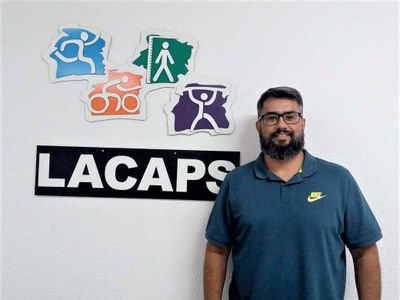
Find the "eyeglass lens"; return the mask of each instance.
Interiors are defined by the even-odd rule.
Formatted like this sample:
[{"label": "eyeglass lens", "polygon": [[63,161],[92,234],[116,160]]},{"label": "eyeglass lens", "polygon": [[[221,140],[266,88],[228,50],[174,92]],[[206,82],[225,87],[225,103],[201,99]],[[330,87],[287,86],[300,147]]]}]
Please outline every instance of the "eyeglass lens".
[{"label": "eyeglass lens", "polygon": [[264,115],[261,118],[265,124],[270,125],[274,125],[278,123],[280,117],[283,117],[283,120],[288,124],[295,124],[300,120],[300,116],[299,113],[293,112],[289,112],[291,113],[277,114],[272,113]]}]

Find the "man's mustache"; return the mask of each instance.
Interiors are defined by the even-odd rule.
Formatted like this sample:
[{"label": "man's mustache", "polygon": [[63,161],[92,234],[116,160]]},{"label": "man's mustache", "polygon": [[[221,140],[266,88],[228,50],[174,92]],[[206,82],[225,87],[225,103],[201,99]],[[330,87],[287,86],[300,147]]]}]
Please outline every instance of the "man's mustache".
[{"label": "man's mustache", "polygon": [[271,136],[274,137],[278,136],[280,133],[284,133],[292,137],[294,136],[293,132],[286,130],[277,129],[275,132],[273,132]]}]

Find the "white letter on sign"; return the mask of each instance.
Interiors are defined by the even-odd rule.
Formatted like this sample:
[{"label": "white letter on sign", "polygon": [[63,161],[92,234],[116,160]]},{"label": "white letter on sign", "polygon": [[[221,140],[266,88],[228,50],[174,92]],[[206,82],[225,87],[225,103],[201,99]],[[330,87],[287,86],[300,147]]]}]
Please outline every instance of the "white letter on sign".
[{"label": "white letter on sign", "polygon": [[65,179],[59,178],[50,178],[50,154],[48,153],[40,153],[39,156],[39,160],[38,181],[38,186],[49,187],[65,187]]},{"label": "white letter on sign", "polygon": [[[86,182],[91,183],[93,188],[103,188],[101,180],[95,161],[93,155],[82,154],[79,159],[68,184],[68,188],[77,188],[81,182]],[[87,167],[88,174],[83,174],[85,170],[85,167]]]},{"label": "white letter on sign", "polygon": [[[213,162],[209,165],[208,170],[209,174],[214,178],[218,180],[223,181],[228,172],[232,171],[235,167],[235,166],[232,162],[223,160],[218,160]],[[218,194],[219,190],[219,188],[216,182],[207,182],[206,184],[209,191],[215,194]],[[219,170],[219,167],[223,167],[225,168],[227,172],[223,172]]]},{"label": "white letter on sign", "polygon": [[[163,158],[151,158],[146,169],[138,188],[138,190],[144,191],[148,191],[150,186],[155,185],[161,186],[162,191],[172,192],[173,188],[164,162]],[[158,174],[159,178],[153,177],[157,169]]]},{"label": "white letter on sign", "polygon": [[[196,180],[200,179],[205,175],[206,169],[204,164],[202,161],[195,159],[178,159],[177,170],[177,184],[176,191],[179,192],[187,192],[187,184],[188,180]],[[189,173],[189,167],[193,167],[195,172]]]},{"label": "white letter on sign", "polygon": [[125,181],[118,181],[116,177],[116,170],[118,166],[122,164],[130,168],[136,168],[137,166],[135,160],[130,157],[126,156],[116,156],[109,160],[106,166],[105,171],[105,177],[106,181],[113,189],[120,190],[128,190],[132,188],[135,184],[137,180],[129,175]]}]

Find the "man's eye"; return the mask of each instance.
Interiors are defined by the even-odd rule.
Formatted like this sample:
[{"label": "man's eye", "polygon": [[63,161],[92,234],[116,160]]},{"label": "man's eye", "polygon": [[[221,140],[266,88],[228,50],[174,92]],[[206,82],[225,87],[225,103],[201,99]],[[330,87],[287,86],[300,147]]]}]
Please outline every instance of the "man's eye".
[{"label": "man's eye", "polygon": [[285,120],[288,121],[292,121],[296,119],[296,115],[294,114],[288,114],[284,116]]},{"label": "man's eye", "polygon": [[276,121],[278,117],[277,115],[267,115],[266,117],[265,115],[265,120],[269,122],[270,121]]}]

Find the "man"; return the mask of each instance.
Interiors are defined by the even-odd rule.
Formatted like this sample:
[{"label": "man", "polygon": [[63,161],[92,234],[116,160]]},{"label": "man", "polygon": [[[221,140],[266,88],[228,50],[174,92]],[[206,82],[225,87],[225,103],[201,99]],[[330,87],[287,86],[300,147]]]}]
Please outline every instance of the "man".
[{"label": "man", "polygon": [[206,231],[207,244],[204,268],[204,286],[205,300],[221,299],[228,257],[232,249],[233,271],[229,292],[230,299],[288,299],[344,299],[346,269],[345,258],[345,245],[350,250],[354,263],[357,290],[360,299],[380,299],[380,268],[376,243],[382,236],[379,226],[354,179],[346,169],[340,166],[314,157],[303,148],[305,123],[302,98],[297,90],[287,87],[268,89],[257,102],[258,116],[256,128],[259,135],[262,152],[256,160],[234,170],[227,175],[223,183],[211,214]]}]

